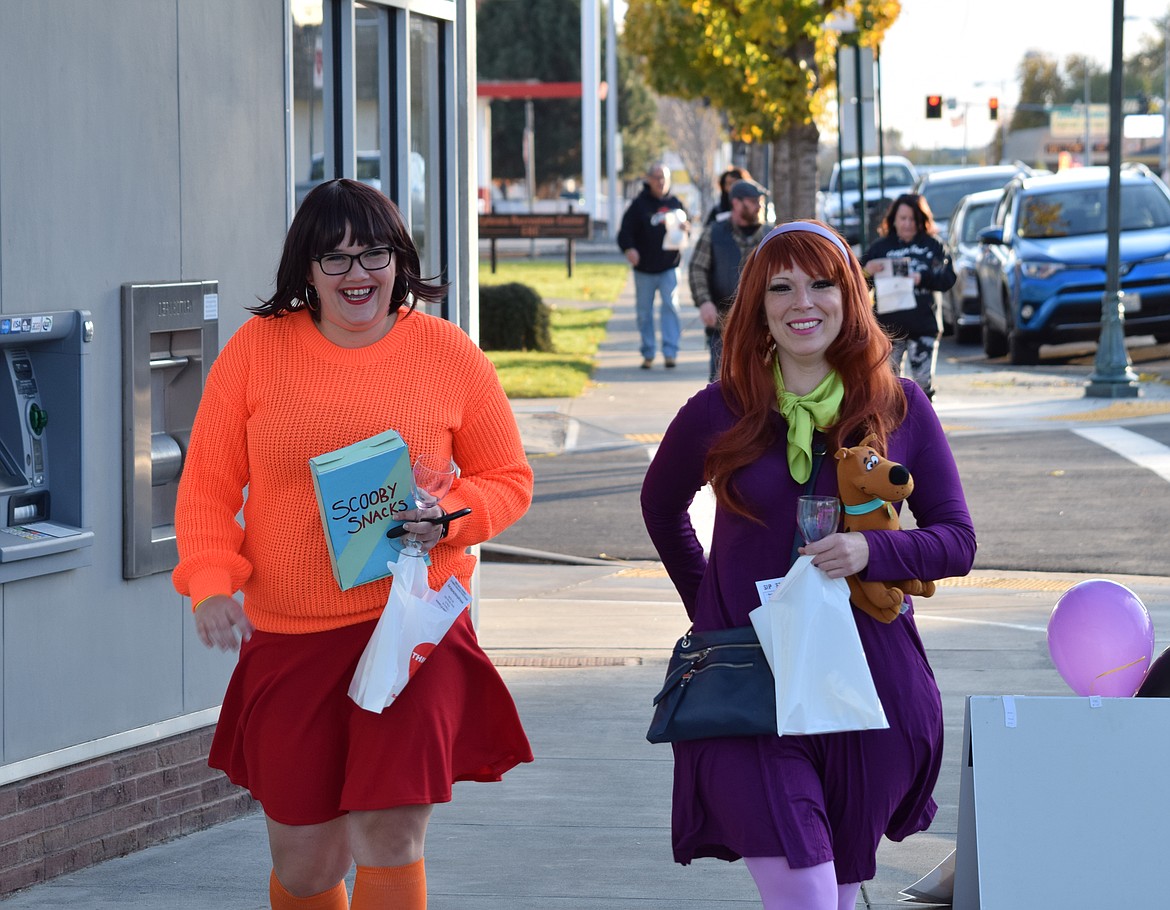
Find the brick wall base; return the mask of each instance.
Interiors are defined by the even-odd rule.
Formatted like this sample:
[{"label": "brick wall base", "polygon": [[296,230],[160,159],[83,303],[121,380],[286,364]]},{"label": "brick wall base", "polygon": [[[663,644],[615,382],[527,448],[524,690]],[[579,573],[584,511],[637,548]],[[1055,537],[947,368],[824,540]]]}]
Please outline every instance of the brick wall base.
[{"label": "brick wall base", "polygon": [[0,900],[11,892],[235,818],[252,810],[255,804],[247,792],[231,784],[223,773],[205,764],[214,728],[208,727],[0,787]]}]

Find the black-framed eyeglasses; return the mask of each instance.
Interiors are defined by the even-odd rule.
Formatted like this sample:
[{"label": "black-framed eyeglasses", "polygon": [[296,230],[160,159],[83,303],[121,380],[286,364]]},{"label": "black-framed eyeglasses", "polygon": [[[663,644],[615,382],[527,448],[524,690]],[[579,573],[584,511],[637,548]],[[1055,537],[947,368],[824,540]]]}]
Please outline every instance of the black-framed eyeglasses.
[{"label": "black-framed eyeglasses", "polygon": [[391,262],[393,255],[393,250],[388,247],[374,247],[357,254],[349,254],[338,252],[332,252],[313,258],[319,265],[324,274],[334,276],[345,275],[350,271],[355,259],[366,272],[377,271],[386,268]]}]

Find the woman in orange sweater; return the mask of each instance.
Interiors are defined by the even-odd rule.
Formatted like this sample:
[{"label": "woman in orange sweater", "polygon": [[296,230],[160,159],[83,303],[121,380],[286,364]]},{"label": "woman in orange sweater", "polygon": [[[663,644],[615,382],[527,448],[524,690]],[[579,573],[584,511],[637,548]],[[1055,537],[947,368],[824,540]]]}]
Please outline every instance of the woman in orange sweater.
[{"label": "woman in orange sweater", "polygon": [[[241,651],[220,715],[209,762],[253,793],[265,812],[273,861],[269,897],[275,910],[341,910],[349,905],[344,878],[356,861],[353,909],[426,907],[423,840],[433,804],[450,800],[454,780],[491,781],[533,756],[510,695],[478,643],[466,610],[401,697],[380,714],[364,711],[348,698],[349,682],[389,594],[389,579],[341,591],[334,580],[312,486],[309,459],[390,429],[397,430],[412,452],[435,452],[454,459],[462,471],[442,505],[449,511],[470,506],[471,514],[445,526],[419,520],[405,523],[433,558],[428,581],[436,590],[452,574],[468,587],[475,561],[466,548],[492,537],[524,514],[532,498],[532,476],[511,410],[490,362],[458,327],[414,308],[417,301],[439,300],[448,287],[422,281],[417,250],[396,206],[378,191],[344,178],[323,184],[305,198],[287,234],[274,293],[230,339],[209,373],[185,460],[175,516],[180,560],[172,576],[178,592],[191,597],[198,634],[206,646]],[[436,518],[443,510],[435,507],[402,517]]]}]

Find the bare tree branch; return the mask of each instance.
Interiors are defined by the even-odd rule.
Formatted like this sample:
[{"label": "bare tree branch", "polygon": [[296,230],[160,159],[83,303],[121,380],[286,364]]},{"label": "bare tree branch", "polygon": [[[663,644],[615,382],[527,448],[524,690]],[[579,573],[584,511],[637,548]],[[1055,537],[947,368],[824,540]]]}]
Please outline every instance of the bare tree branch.
[{"label": "bare tree branch", "polygon": [[726,127],[720,114],[706,102],[699,100],[688,101],[661,95],[658,100],[659,120],[670,137],[672,146],[684,163],[692,181],[700,193],[701,206],[695,217],[700,220],[714,204],[716,173],[716,156],[726,136]]}]

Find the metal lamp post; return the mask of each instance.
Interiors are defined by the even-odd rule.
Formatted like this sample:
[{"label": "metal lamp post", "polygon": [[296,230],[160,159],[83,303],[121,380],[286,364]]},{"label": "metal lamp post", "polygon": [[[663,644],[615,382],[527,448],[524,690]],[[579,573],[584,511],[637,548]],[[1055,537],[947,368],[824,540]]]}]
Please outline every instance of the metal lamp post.
[{"label": "metal lamp post", "polygon": [[1160,163],[1160,175],[1164,181],[1170,181],[1170,16],[1163,22],[1163,39],[1164,49],[1163,72],[1163,100],[1162,104],[1163,124],[1163,133],[1161,142]]},{"label": "metal lamp post", "polygon": [[1120,249],[1119,237],[1121,192],[1120,177],[1121,142],[1122,132],[1124,0],[1114,0],[1112,57],[1109,90],[1110,117],[1109,138],[1109,179],[1107,195],[1107,285],[1102,304],[1101,328],[1094,370],[1085,388],[1086,397],[1128,398],[1140,395],[1139,378],[1133,373],[1124,341],[1123,295],[1120,290],[1119,271]]}]

